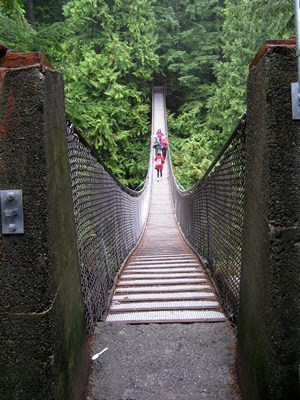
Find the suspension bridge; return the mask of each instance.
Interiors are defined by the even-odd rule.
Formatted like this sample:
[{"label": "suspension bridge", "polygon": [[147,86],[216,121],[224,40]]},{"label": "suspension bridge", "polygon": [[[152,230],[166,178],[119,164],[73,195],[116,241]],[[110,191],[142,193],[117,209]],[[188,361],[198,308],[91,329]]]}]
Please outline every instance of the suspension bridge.
[{"label": "suspension bridge", "polygon": [[[0,133],[1,213],[3,233],[0,239],[1,267],[1,355],[5,373],[1,379],[1,399],[82,399],[90,368],[91,344],[97,322],[132,324],[208,323],[213,327],[228,321],[238,328],[237,369],[243,393],[250,400],[296,399],[298,395],[299,339],[299,289],[298,164],[299,123],[291,118],[290,84],[294,79],[295,71],[294,52],[296,43],[292,40],[266,42],[251,66],[248,89],[248,110],[202,179],[186,191],[179,189],[172,170],[172,157],[168,157],[160,183],[153,176],[153,149],[149,145],[149,169],[143,188],[137,191],[129,189],[107,170],[97,155],[70,122],[65,122],[62,78],[40,54],[18,54],[8,51],[0,61],[1,83]],[[167,133],[165,87],[154,86],[152,102],[152,138],[158,127]]]},{"label": "suspension bridge", "polygon": [[[119,278],[106,321],[120,321],[130,323],[145,323],[149,322],[160,323],[175,322],[224,321],[225,317],[221,310],[221,307],[209,278],[196,255],[186,243],[183,238],[177,225],[172,205],[169,180],[169,168],[166,164],[163,178],[158,182],[154,179],[151,195],[149,214],[141,241],[125,265]],[[160,126],[166,128],[164,87],[153,87],[153,130],[155,133]]]}]

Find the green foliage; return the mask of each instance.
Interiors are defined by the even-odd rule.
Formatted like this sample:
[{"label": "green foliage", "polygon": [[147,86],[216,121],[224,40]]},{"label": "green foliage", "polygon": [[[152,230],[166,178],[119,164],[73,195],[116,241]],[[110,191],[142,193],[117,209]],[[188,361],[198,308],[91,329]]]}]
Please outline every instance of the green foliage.
[{"label": "green foliage", "polygon": [[32,51],[35,46],[36,33],[29,24],[25,25],[20,24],[19,19],[15,20],[6,15],[0,11],[0,43],[5,44],[8,48],[13,49],[22,49],[22,51]]},{"label": "green foliage", "polygon": [[[180,84],[184,84],[187,90],[180,91],[181,103],[173,100],[169,101],[173,112],[173,117],[169,123],[171,144],[174,143],[174,151],[173,158],[176,165],[176,176],[185,187],[189,186],[201,177],[207,166],[215,157],[225,141],[233,131],[246,108],[246,84],[248,72],[248,65],[265,39],[285,38],[293,35],[294,29],[293,5],[288,2],[264,0],[226,0],[222,8],[222,2],[210,2],[212,12],[208,18],[214,21],[215,31],[210,32],[206,30],[206,35],[215,35],[217,45],[213,49],[209,44],[202,46],[203,40],[198,40],[199,46],[195,42],[194,52],[190,52],[195,60],[201,60],[204,56],[206,71],[210,70],[210,75],[203,79],[203,75],[197,74],[198,81],[187,76],[178,79]],[[189,60],[176,48],[168,50],[171,55],[168,61],[171,69],[175,69],[173,59]],[[177,14],[179,19],[176,25],[173,21],[174,26],[184,26],[184,14]],[[177,76],[184,73],[185,69],[177,70]],[[205,9],[205,2],[201,2],[203,10]],[[184,132],[189,131],[189,140]],[[186,32],[184,40],[189,38]],[[215,55],[215,62],[210,56]],[[203,21],[200,26],[206,26]],[[179,35],[183,37],[182,31]],[[176,39],[172,38],[175,44]],[[188,62],[192,67],[193,63]]]},{"label": "green foliage", "polygon": [[[150,113],[150,83],[154,75],[162,81],[167,80],[172,83],[173,93],[167,100],[167,105],[170,110],[168,120],[172,156],[177,178],[186,187],[192,185],[204,172],[235,127],[246,108],[246,83],[249,63],[266,38],[285,38],[294,34],[293,4],[279,0],[71,0],[0,0],[0,42],[11,48],[23,51],[42,51],[55,67],[61,71],[65,79],[66,111],[77,127],[96,148],[101,158],[124,183],[136,188],[145,177],[149,153]],[[24,3],[31,25],[25,19]]]},{"label": "green foliage", "polygon": [[[222,60],[215,66],[214,70],[217,81],[214,94],[209,100],[207,106],[208,112],[206,120],[206,129],[215,131],[216,129],[220,132],[219,137],[223,140],[228,137],[233,130],[238,121],[245,111],[246,107],[246,82],[248,74],[248,68],[249,64],[266,38],[284,38],[292,35],[293,31],[290,26],[290,22],[293,16],[293,7],[289,4],[282,5],[278,0],[276,3],[264,0],[227,0],[225,3],[222,42]],[[282,11],[280,15],[280,23],[278,23],[278,11]]]},{"label": "green foliage", "polygon": [[150,130],[150,84],[153,72],[158,68],[158,58],[155,53],[156,47],[155,21],[150,0],[124,0],[120,1],[86,0],[69,0],[63,8],[63,22],[54,22],[60,19],[58,8],[64,1],[55,1],[56,12],[48,16],[49,6],[47,1],[35,0],[33,11],[37,21],[32,28],[29,24],[22,30],[18,28],[17,21],[7,13],[1,17],[3,23],[0,28],[0,40],[9,47],[24,51],[42,51],[55,67],[61,71],[65,80],[66,107],[67,113],[74,122],[78,130],[85,135],[107,165],[125,184],[135,187],[145,178],[148,166]]},{"label": "green foliage", "polygon": [[[55,22],[62,21],[63,19],[63,6],[68,0],[34,0],[34,22],[40,25],[43,24],[51,24]],[[29,7],[28,5],[29,1],[27,0],[27,8],[26,6],[27,12]]]},{"label": "green foliage", "polygon": [[22,0],[0,0],[0,15],[5,15],[9,17],[13,20],[14,20],[17,26],[22,27],[26,27],[28,23],[25,17],[24,5]]},{"label": "green foliage", "polygon": [[0,43],[4,44],[11,49],[24,52],[34,52],[41,51],[48,59],[54,67],[59,67],[57,60],[61,52],[61,42],[64,37],[65,27],[63,23],[57,23],[50,26],[46,26],[37,31],[29,24],[20,27],[17,22],[6,16],[0,14]]},{"label": "green foliage", "polygon": [[131,186],[136,186],[144,177],[147,168],[150,132],[149,116],[150,112],[150,96],[149,85],[154,71],[158,64],[158,60],[155,54],[156,42],[154,30],[155,26],[154,16],[147,0],[126,0],[113,2],[96,0],[71,0],[64,6],[65,24],[68,30],[68,35],[62,46],[62,53],[59,61],[66,84],[67,113],[98,151],[100,156],[118,177]]},{"label": "green foliage", "polygon": [[194,183],[203,173],[214,156],[213,148],[214,136],[203,135],[203,128],[207,113],[207,103],[214,92],[213,82],[215,81],[214,69],[221,57],[221,26],[223,19],[221,12],[223,1],[213,0],[180,0],[175,2],[164,0],[156,8],[160,46],[159,53],[163,73],[172,83],[173,93],[167,100],[167,105],[170,110],[168,121],[169,133],[175,173],[178,180],[186,187]]},{"label": "green foliage", "polygon": [[172,98],[171,109],[178,114],[182,111],[181,107],[190,108],[187,104],[195,101],[202,104],[202,108],[199,109],[200,117],[204,117],[205,111],[204,107],[210,92],[210,83],[213,79],[212,70],[215,63],[218,58],[219,50],[219,28],[220,22],[218,17],[220,1],[216,0],[179,0],[175,2],[168,0],[163,0],[155,7],[159,37],[159,49],[160,61],[163,73],[172,83],[173,91]]},{"label": "green foliage", "polygon": [[[202,135],[196,135],[195,132],[201,132],[203,129],[199,119],[199,115],[195,106],[190,112],[184,112],[177,117],[171,114],[168,115],[168,129],[171,134],[170,147],[174,172],[177,179],[183,187],[187,188],[191,186],[203,175],[213,159],[215,155],[212,149],[211,142],[207,140],[207,138]],[[172,132],[178,132],[177,136],[173,135]]]}]

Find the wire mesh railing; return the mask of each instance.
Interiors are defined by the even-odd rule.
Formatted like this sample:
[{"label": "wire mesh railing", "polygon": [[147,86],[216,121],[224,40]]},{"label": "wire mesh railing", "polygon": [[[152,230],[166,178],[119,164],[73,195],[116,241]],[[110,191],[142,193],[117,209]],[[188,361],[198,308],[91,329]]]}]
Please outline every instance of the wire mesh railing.
[{"label": "wire mesh railing", "polygon": [[113,285],[115,277],[122,263],[139,240],[146,222],[150,203],[151,180],[152,168],[149,168],[149,172],[142,189],[135,192],[124,185],[107,170],[87,143],[81,136],[75,133],[73,125],[67,122],[67,139],[75,219],[77,231],[77,243],[83,296],[87,329],[89,335],[93,332],[95,324],[102,316],[106,308],[110,290]]},{"label": "wire mesh railing", "polygon": [[203,260],[218,290],[223,306],[231,320],[236,323],[238,311],[240,281],[242,233],[244,202],[245,140],[246,117],[244,117],[211,166],[200,181],[188,190],[181,190],[177,185],[173,174],[171,174],[171,191],[177,220],[185,237]]}]

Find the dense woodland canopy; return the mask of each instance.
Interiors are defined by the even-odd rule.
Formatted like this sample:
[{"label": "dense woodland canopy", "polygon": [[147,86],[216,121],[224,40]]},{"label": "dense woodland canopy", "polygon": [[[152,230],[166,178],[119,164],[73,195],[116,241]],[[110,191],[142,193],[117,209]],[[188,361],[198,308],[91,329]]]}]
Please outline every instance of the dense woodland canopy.
[{"label": "dense woodland canopy", "polygon": [[264,40],[291,37],[294,33],[294,7],[291,1],[271,0],[7,0],[0,0],[0,43],[19,51],[42,51],[51,62],[65,77],[66,113],[81,133],[88,138],[108,167],[126,184],[135,188],[145,179],[148,164],[151,112],[151,82],[171,82],[173,92],[167,99],[169,136],[176,175],[180,183],[187,187],[199,179],[235,127],[245,111],[246,81],[249,63]]}]

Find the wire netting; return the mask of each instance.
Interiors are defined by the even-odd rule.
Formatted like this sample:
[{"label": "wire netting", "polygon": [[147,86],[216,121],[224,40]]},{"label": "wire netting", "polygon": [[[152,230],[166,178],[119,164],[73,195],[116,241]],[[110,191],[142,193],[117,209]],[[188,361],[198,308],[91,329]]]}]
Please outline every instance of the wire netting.
[{"label": "wire netting", "polygon": [[243,217],[244,205],[244,181],[245,159],[245,133],[246,121],[244,117],[219,154],[201,180],[188,190],[180,190],[173,174],[172,173],[171,186],[172,196],[177,220],[186,239],[201,257],[211,276],[219,293],[223,306],[231,320],[236,323],[238,311],[240,280]]},{"label": "wire netting", "polygon": [[[75,219],[77,230],[77,243],[81,274],[81,280],[88,334],[93,332],[96,321],[100,320],[107,307],[107,301],[117,273],[122,263],[139,240],[146,222],[150,204],[152,169],[150,156],[149,173],[141,190],[134,191],[125,186],[108,171],[84,139],[74,132],[73,124],[67,123],[67,138]],[[188,190],[180,190],[173,173],[170,174],[171,190],[176,216],[181,229],[187,240],[201,257],[218,289],[224,307],[233,322],[237,320],[239,297],[242,237],[244,190],[245,143],[245,117],[240,123],[202,179]]]},{"label": "wire netting", "polygon": [[93,331],[96,321],[100,320],[107,307],[107,301],[117,273],[121,265],[138,241],[142,233],[147,217],[150,203],[151,175],[152,168],[149,168],[149,173],[141,190],[133,191],[124,185],[108,171],[82,137],[74,132],[73,124],[67,122],[67,139],[75,219],[77,231],[77,244],[80,267],[81,281],[85,310],[87,330],[90,335]]}]

